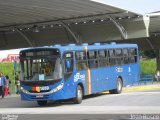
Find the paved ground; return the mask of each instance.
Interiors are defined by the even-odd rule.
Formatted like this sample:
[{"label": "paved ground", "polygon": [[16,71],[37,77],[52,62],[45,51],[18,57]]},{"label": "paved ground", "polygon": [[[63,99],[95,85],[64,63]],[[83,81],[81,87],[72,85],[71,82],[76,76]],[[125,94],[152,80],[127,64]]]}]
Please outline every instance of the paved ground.
[{"label": "paved ground", "polygon": [[[98,95],[94,95],[87,97],[83,100],[82,104],[76,105],[74,104],[70,101],[65,101],[58,103],[49,102],[47,106],[43,107],[39,107],[36,102],[29,102],[21,101],[18,95],[13,95],[4,99],[0,99],[0,113],[5,114],[7,113],[12,114],[22,114],[18,117],[25,119],[23,120],[28,120],[28,117],[36,120],[40,120],[37,118],[45,118],[46,115],[48,120],[53,118],[53,113],[55,117],[55,118],[59,120],[66,118],[66,120],[78,119],[83,120],[89,120],[97,117],[99,120],[103,120],[111,118],[114,116],[114,119],[120,118],[124,119],[128,119],[131,115],[132,114],[160,114],[160,91],[159,87],[156,86],[158,85],[151,85],[147,87],[145,86],[141,86],[141,91],[139,88],[133,87],[126,88],[124,89],[122,94],[117,95],[113,95],[106,93],[108,92]],[[21,115],[24,114],[37,114],[35,115],[31,115],[30,117],[27,115]],[[93,114],[95,114],[95,117],[93,117]],[[45,114],[50,114],[48,116]],[[103,114],[104,115],[99,115],[99,114]],[[66,115],[70,114],[70,116]],[[117,114],[118,116],[114,115]],[[77,114],[79,115],[74,115]]]}]

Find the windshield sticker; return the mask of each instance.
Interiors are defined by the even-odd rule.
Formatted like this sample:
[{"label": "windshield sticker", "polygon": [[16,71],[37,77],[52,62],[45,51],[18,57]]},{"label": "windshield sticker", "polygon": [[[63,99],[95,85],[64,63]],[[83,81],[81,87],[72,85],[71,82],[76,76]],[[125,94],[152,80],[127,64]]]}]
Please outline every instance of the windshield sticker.
[{"label": "windshield sticker", "polygon": [[43,82],[44,78],[44,74],[39,74],[39,80],[42,80]]},{"label": "windshield sticker", "polygon": [[80,80],[84,81],[85,79],[85,74],[83,74],[81,75],[80,73],[76,73],[78,74],[74,75],[74,82],[78,82],[76,81]]}]

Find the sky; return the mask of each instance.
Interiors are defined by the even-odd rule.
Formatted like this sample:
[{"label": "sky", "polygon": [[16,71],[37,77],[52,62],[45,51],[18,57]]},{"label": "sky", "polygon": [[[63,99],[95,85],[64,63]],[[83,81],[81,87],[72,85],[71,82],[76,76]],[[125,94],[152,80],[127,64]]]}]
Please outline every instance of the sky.
[{"label": "sky", "polygon": [[129,11],[130,11],[142,14],[149,13],[157,11],[160,11],[160,0],[91,0],[94,1],[99,2],[115,6],[120,8],[125,9]]}]

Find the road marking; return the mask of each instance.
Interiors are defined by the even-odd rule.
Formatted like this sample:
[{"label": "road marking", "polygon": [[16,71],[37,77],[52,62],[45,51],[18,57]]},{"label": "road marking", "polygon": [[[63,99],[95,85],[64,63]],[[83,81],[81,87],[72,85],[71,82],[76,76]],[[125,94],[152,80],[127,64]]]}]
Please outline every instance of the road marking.
[{"label": "road marking", "polygon": [[39,108],[16,108],[0,109],[0,113],[3,114],[8,114],[6,113],[13,114],[138,114],[160,114],[160,107],[158,106],[154,107],[156,106],[71,106],[62,106],[64,107],[60,107],[44,108],[46,107],[42,108],[38,107]]}]

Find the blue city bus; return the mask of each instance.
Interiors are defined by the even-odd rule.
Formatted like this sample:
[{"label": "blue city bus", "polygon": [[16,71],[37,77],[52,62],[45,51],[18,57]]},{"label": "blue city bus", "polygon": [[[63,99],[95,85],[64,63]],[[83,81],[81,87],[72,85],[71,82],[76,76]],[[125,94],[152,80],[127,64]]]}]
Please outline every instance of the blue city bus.
[{"label": "blue city bus", "polygon": [[104,91],[108,91],[112,94],[120,94],[122,90],[122,87],[138,82],[140,79],[140,72],[138,50],[138,46],[135,44],[118,44],[114,43],[108,44],[102,43],[104,44],[97,43],[90,45],[86,44],[80,45],[71,44],[63,46],[61,45],[57,45],[45,47],[41,47],[31,48],[20,51],[20,60],[21,72],[20,76],[21,92],[20,92],[22,100],[32,101],[36,101],[40,105],[46,105],[48,101],[55,101],[59,100],[72,99],[74,103],[78,104],[82,102],[83,96],[99,93]]}]

